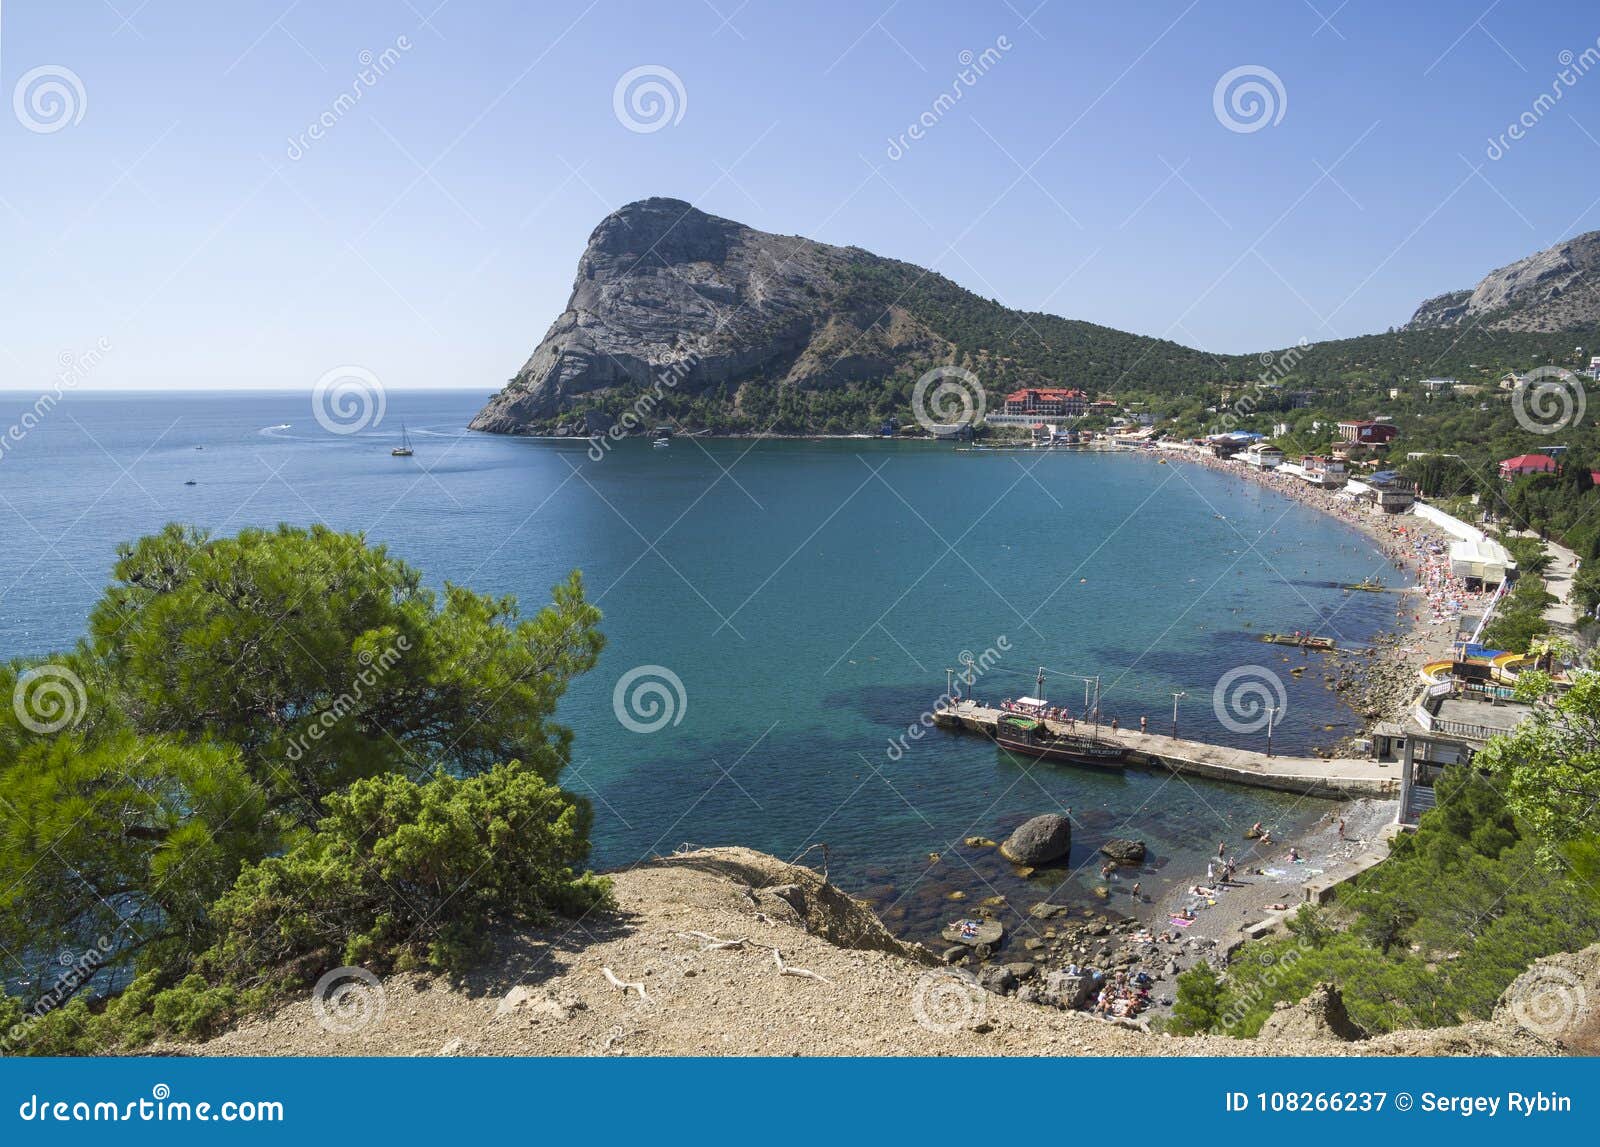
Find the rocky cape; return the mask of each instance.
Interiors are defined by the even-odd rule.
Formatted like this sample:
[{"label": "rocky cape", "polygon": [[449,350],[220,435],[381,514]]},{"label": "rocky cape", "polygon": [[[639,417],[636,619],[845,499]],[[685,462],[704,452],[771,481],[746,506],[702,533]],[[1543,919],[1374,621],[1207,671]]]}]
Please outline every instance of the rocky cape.
[{"label": "rocky cape", "polygon": [[[982,388],[990,408],[1013,387],[1063,384],[1119,392],[1195,394],[1221,380],[1258,380],[1264,362],[1292,361],[1296,378],[1345,377],[1384,362],[1476,362],[1503,357],[1520,365],[1571,350],[1556,334],[1600,323],[1600,297],[1592,277],[1600,258],[1600,232],[1583,235],[1493,272],[1475,288],[1427,300],[1402,330],[1253,355],[1220,355],[1060,316],[1009,309],[929,270],[862,250],[758,230],[706,213],[679,199],[651,198],[626,205],[603,219],[588,238],[569,301],[522,367],[470,422],[474,430],[514,434],[595,435],[615,427],[642,434],[658,423],[748,435],[874,432],[891,416],[910,426],[915,383],[933,367],[960,367]],[[1040,258],[1076,259],[1079,253],[1040,251]],[[1503,347],[1509,331],[1521,336],[1514,350]]]},{"label": "rocky cape", "polygon": [[[928,329],[892,308],[886,319],[839,305],[848,268],[876,259],[864,251],[762,232],[705,213],[678,199],[654,198],[630,204],[604,219],[588,239],[568,305],[509,384],[470,423],[472,429],[512,434],[538,429],[578,405],[618,392],[649,392],[656,386],[689,396],[726,385],[735,404],[744,382],[821,387],[887,374],[905,357],[941,359],[951,348]],[[607,428],[613,419],[592,411],[577,429],[590,434]]]},{"label": "rocky cape", "polygon": [[708,395],[733,415],[750,414],[750,428],[762,432],[770,423],[766,409],[751,414],[752,396],[835,391],[857,384],[901,384],[903,403],[917,374],[938,365],[960,364],[983,373],[986,384],[1047,383],[1055,374],[1044,365],[1031,365],[1000,349],[1024,338],[1049,340],[1049,363],[1079,363],[1147,382],[1177,369],[1200,377],[1216,360],[1170,341],[1137,336],[1088,323],[1009,310],[925,269],[862,250],[761,231],[705,213],[678,199],[653,198],[626,205],[600,222],[583,251],[569,302],[519,371],[470,423],[472,429],[501,433],[599,433],[626,414],[633,429],[647,429],[660,410]]}]

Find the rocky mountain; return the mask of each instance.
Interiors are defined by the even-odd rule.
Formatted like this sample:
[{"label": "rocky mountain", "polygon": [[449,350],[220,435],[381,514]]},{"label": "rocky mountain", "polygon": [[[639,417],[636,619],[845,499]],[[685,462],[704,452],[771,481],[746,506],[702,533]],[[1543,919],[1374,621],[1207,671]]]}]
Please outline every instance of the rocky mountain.
[{"label": "rocky mountain", "polygon": [[792,414],[811,429],[810,417],[826,418],[827,394],[856,389],[850,408],[859,415],[865,403],[885,414],[900,409],[916,377],[933,366],[956,363],[977,371],[988,389],[1020,383],[1068,385],[1081,373],[1148,381],[1214,374],[1216,358],[1172,343],[1051,316],[1014,311],[982,298],[929,271],[860,250],[764,232],[707,214],[678,199],[653,198],[626,205],[603,220],[587,241],[569,302],[522,368],[472,421],[472,429],[506,433],[592,433],[609,425],[644,393],[654,393],[643,419],[678,413],[702,398],[705,413],[727,415],[729,428],[788,430]]},{"label": "rocky mountain", "polygon": [[1218,384],[1265,384],[1288,391],[1334,383],[1389,387],[1431,372],[1493,376],[1571,354],[1573,330],[1586,346],[1600,319],[1600,232],[1583,235],[1493,272],[1474,288],[1430,298],[1401,330],[1250,355],[1220,355],[1060,316],[1009,309],[929,270],[855,248],[763,232],[665,197],[628,204],[600,221],[581,256],[571,298],[526,362],[471,422],[472,429],[502,433],[592,435],[622,421],[635,432],[666,422],[718,432],[798,434],[874,431],[891,416],[910,426],[915,381],[933,366],[956,365],[973,372],[992,411],[1002,395],[1019,386],[1074,386],[1093,393],[1181,402],[1214,392]]},{"label": "rocky mountain", "polygon": [[1475,288],[1450,292],[1423,302],[1406,327],[1415,330],[1477,325],[1496,331],[1549,332],[1574,329],[1600,322],[1600,230],[1584,234],[1490,272]]}]

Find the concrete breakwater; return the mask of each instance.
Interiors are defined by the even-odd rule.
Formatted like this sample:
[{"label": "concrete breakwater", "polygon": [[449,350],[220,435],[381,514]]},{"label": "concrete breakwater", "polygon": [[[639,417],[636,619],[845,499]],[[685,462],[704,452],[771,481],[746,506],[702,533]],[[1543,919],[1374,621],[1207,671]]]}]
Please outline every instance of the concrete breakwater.
[{"label": "concrete breakwater", "polygon": [[[1123,729],[1114,731],[1102,724],[1097,732],[1100,740],[1120,744],[1128,750],[1127,764],[1190,776],[1343,801],[1362,797],[1395,798],[1399,790],[1399,765],[1367,759],[1346,758],[1336,759],[1277,755]],[[1002,711],[965,700],[936,708],[933,719],[939,727],[993,736]],[[1060,721],[1044,720],[1045,727],[1053,733],[1086,732],[1086,725],[1070,729]]]}]

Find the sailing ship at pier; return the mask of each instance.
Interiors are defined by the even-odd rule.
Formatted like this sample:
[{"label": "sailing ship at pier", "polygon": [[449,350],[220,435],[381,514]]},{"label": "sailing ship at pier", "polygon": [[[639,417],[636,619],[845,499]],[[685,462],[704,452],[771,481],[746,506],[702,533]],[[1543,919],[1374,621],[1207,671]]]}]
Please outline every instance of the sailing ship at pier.
[{"label": "sailing ship at pier", "polygon": [[[1036,695],[1002,702],[1000,715],[994,723],[993,734],[996,743],[1006,751],[1043,760],[1121,770],[1130,752],[1124,744],[1099,736],[1098,678],[1095,682],[1095,697],[1087,703],[1082,723],[1066,709],[1050,705],[1045,699],[1045,674],[1041,666],[1036,679]],[[1080,722],[1090,731],[1079,731]]]}]

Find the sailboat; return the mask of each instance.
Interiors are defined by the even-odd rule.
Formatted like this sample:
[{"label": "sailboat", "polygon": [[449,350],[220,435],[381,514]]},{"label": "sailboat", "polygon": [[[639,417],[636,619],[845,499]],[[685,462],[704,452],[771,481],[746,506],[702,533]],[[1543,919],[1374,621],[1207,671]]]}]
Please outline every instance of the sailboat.
[{"label": "sailboat", "polygon": [[402,437],[401,444],[391,450],[391,455],[398,457],[408,457],[412,456],[414,452],[411,446],[404,424],[402,422]]}]

